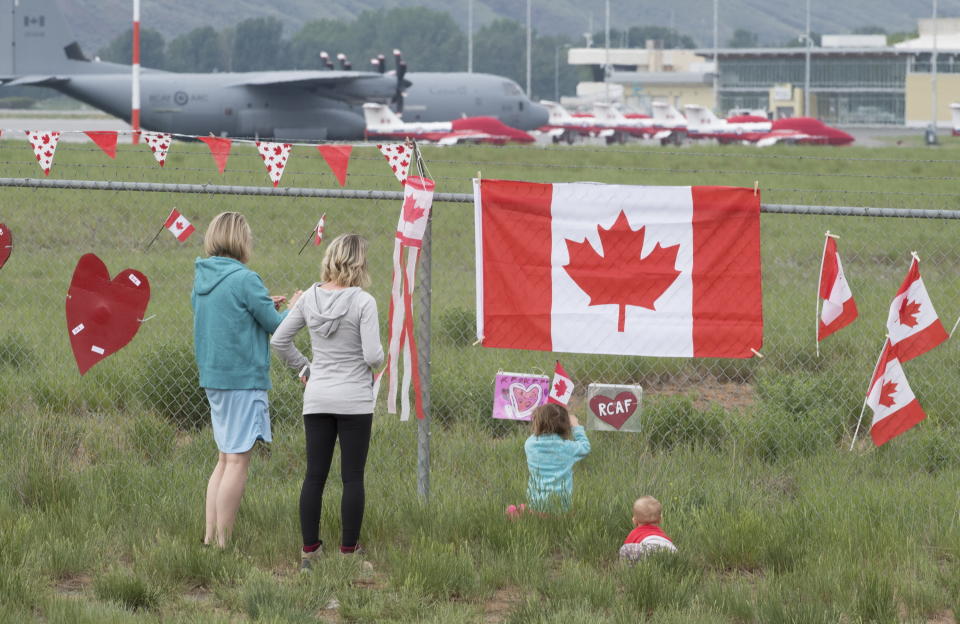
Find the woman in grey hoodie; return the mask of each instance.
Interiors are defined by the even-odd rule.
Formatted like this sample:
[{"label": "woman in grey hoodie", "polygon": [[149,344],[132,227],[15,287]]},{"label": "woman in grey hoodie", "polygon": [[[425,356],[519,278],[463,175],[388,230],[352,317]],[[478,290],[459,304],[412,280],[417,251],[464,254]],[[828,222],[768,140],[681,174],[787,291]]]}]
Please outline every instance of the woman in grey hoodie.
[{"label": "woman in grey hoodie", "polygon": [[[322,551],[319,530],[322,497],[336,441],[340,440],[343,489],[341,505],[342,533],[340,553],[357,553],[364,508],[364,471],[369,444],[374,406],[372,371],[383,363],[384,355],[380,340],[376,300],[361,288],[370,284],[366,257],[367,241],[357,234],[344,234],[331,241],[322,260],[321,281],[307,290],[273,334],[271,345],[281,359],[297,371],[305,384],[303,413],[305,429],[307,466],[300,499],[300,517],[303,542],[301,569],[308,569]],[[293,344],[294,335],[304,327],[309,328],[313,357],[308,360]]]}]

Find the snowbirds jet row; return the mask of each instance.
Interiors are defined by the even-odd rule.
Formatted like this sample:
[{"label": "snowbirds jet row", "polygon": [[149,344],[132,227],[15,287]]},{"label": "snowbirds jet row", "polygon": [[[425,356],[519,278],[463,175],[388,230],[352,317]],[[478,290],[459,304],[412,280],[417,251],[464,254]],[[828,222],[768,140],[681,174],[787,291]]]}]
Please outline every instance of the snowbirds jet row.
[{"label": "snowbirds jet row", "polygon": [[[381,57],[376,64],[378,71],[354,71],[341,55],[341,69],[312,70],[206,73],[176,73],[144,68],[141,78],[141,125],[144,129],[192,135],[222,135],[238,137],[272,137],[290,140],[342,140],[363,139],[365,128],[362,106],[364,102],[390,102],[405,113],[406,120],[419,122],[446,121],[464,116],[493,116],[514,128],[533,129],[547,122],[547,109],[531,102],[514,81],[490,74],[446,73],[409,73],[396,51],[397,70],[387,74]],[[0,63],[0,82],[5,86],[46,86],[129,122],[131,114],[131,67],[87,59],[72,36],[55,0],[0,0]]]},{"label": "snowbirds jet row", "polygon": [[702,106],[689,104],[684,106],[686,114],[688,136],[692,139],[716,139],[720,144],[740,142],[752,143],[762,147],[780,143],[830,145],[848,145],[854,141],[854,137],[845,132],[827,125],[819,120],[808,117],[787,118],[771,121],[761,117],[743,116],[719,119],[708,109]]},{"label": "snowbirds jet row", "polygon": [[607,143],[623,143],[627,138],[650,139],[658,141],[662,144],[670,142],[679,143],[685,134],[686,122],[680,114],[673,109],[674,116],[669,109],[658,110],[655,106],[653,118],[640,115],[625,115],[610,104],[595,103],[590,114],[571,114],[561,105],[553,101],[541,100],[541,104],[546,107],[550,115],[547,124],[538,129],[541,133],[551,137],[554,142],[572,143],[579,138],[596,137],[605,139]]},{"label": "snowbirds jet row", "polygon": [[452,145],[460,143],[484,143],[502,145],[509,142],[524,143],[534,143],[534,137],[525,132],[508,126],[496,118],[487,116],[473,117],[465,117],[445,122],[405,122],[385,104],[365,103],[363,107],[366,124],[366,135],[367,139],[400,140],[408,138],[435,143],[439,145]]}]

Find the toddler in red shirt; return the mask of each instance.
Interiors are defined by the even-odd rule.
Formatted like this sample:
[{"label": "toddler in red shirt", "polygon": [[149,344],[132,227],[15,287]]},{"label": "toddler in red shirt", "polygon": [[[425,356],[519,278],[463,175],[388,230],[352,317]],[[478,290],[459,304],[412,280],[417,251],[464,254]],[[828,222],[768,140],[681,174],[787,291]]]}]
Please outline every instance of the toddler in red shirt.
[{"label": "toddler in red shirt", "polygon": [[635,563],[650,553],[661,550],[672,552],[677,550],[670,539],[659,526],[662,519],[662,505],[657,499],[651,496],[643,496],[633,503],[632,521],[635,528],[629,533],[619,551],[619,560],[631,563]]}]

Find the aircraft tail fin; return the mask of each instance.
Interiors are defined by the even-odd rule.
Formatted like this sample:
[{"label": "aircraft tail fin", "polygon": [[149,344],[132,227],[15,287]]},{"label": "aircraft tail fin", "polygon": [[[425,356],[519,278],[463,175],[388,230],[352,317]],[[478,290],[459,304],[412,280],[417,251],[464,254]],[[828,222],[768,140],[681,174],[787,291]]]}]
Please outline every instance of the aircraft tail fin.
[{"label": "aircraft tail fin", "polygon": [[954,131],[960,131],[960,103],[951,103],[950,106],[952,117],[952,126]]},{"label": "aircraft tail fin", "polygon": [[401,125],[403,122],[387,105],[378,103],[368,103],[363,103],[363,110],[366,126],[368,130],[376,128]]},{"label": "aircraft tail fin", "polygon": [[716,125],[720,120],[710,110],[703,106],[692,104],[686,104],[684,108],[685,115],[689,125],[693,128],[703,126]]},{"label": "aircraft tail fin", "polygon": [[664,102],[653,102],[652,107],[652,117],[654,121],[675,123],[680,122],[686,122],[686,119],[674,106]]},{"label": "aircraft tail fin", "polygon": [[68,24],[57,0],[0,0],[0,75],[14,76],[89,73],[113,73],[119,71],[129,71],[129,67],[105,63],[90,62],[81,49]]},{"label": "aircraft tail fin", "polygon": [[547,108],[549,117],[548,118],[548,125],[561,125],[571,119],[571,116],[567,110],[559,103],[547,100],[540,100],[540,104]]},{"label": "aircraft tail fin", "polygon": [[603,103],[597,102],[593,104],[592,111],[596,119],[607,122],[619,122],[623,120],[623,115],[612,105],[608,103]]}]

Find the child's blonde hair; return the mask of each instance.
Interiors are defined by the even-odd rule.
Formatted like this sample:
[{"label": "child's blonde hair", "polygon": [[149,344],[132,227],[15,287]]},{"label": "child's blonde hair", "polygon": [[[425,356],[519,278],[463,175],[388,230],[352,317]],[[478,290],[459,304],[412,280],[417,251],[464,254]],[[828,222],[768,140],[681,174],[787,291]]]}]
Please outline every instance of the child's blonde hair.
[{"label": "child's blonde hair", "polygon": [[214,217],[206,231],[203,244],[204,252],[209,256],[219,256],[233,258],[245,264],[249,259],[252,249],[252,234],[249,226],[243,215],[237,212],[223,212]]},{"label": "child's blonde hair", "polygon": [[531,419],[531,426],[534,435],[556,434],[563,438],[571,439],[571,425],[568,411],[563,405],[552,403],[547,403],[536,408]]},{"label": "child's blonde hair", "polygon": [[644,496],[637,499],[633,505],[633,520],[637,525],[648,524],[660,524],[662,517],[662,505],[657,499],[651,496]]},{"label": "child's blonde hair", "polygon": [[321,282],[333,282],[345,287],[357,286],[362,287],[368,286],[371,282],[367,266],[367,240],[361,236],[356,234],[342,234],[332,240],[326,250],[321,265]]}]

